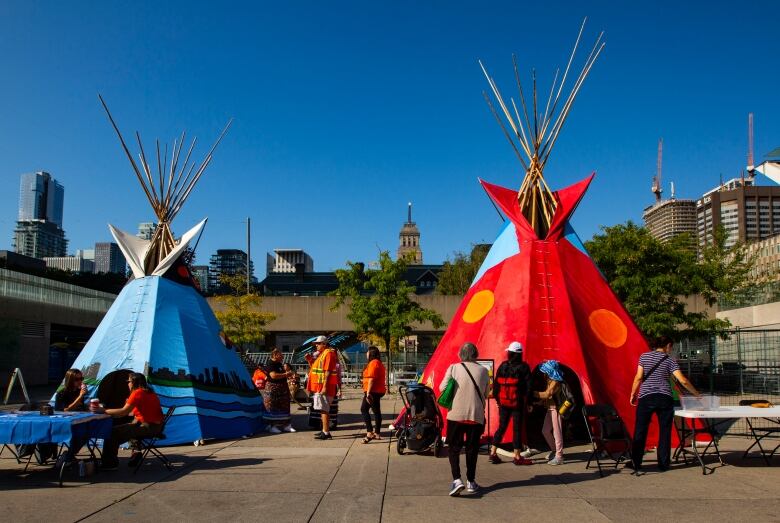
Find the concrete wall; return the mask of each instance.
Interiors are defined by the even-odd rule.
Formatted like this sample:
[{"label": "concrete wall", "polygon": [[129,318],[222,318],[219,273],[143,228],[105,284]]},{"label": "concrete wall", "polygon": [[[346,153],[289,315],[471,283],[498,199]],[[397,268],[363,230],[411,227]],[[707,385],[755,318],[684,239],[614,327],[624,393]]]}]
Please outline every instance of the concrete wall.
[{"label": "concrete wall", "polygon": [[[353,325],[347,318],[348,306],[344,305],[334,312],[329,309],[335,301],[334,297],[327,296],[295,297],[290,296],[276,297],[263,297],[261,309],[265,312],[270,312],[276,315],[277,319],[269,325],[267,330],[272,333],[277,332],[321,332],[345,330],[353,330]],[[414,297],[422,307],[436,310],[448,325],[463,297],[456,296],[424,295]],[[415,327],[415,332],[436,333],[442,333],[446,330],[446,326],[436,329],[427,323]],[[221,310],[224,306],[214,298],[208,298],[208,302],[214,310]]]},{"label": "concrete wall", "polygon": [[717,314],[717,318],[722,319],[728,319],[734,327],[738,327],[744,329],[776,329],[780,328],[780,302],[772,303],[719,312]]}]

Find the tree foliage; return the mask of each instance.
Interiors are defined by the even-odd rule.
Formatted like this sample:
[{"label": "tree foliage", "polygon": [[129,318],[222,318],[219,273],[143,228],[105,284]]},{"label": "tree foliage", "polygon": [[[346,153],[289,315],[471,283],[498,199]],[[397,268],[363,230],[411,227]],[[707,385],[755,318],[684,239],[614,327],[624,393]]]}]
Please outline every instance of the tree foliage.
[{"label": "tree foliage", "polygon": [[392,341],[408,334],[413,323],[429,321],[435,328],[442,327],[445,323],[437,312],[423,307],[411,298],[415,289],[404,280],[404,275],[408,262],[404,259],[393,261],[387,251],[381,251],[377,269],[365,269],[362,263],[347,262],[347,268],[335,271],[340,287],[330,294],[337,297],[331,311],[347,304],[350,310],[347,316],[359,334],[373,334],[382,339],[388,352],[388,362],[391,361]]},{"label": "tree foliage", "polygon": [[477,244],[472,246],[472,251],[468,254],[456,251],[453,255],[453,261],[448,260],[444,262],[443,267],[438,276],[438,280],[436,292],[443,295],[462,295],[466,293],[484,260],[490,248],[490,245],[482,244]]},{"label": "tree foliage", "polygon": [[274,314],[261,311],[262,297],[254,292],[247,293],[246,286],[246,276],[240,273],[235,275],[222,275],[219,282],[230,289],[230,293],[214,298],[220,303],[224,305],[224,310],[216,310],[215,314],[221,325],[223,330],[232,343],[242,352],[246,352],[249,348],[256,345],[262,341],[266,334],[265,327],[277,318]]},{"label": "tree foliage", "polygon": [[605,228],[584,245],[618,297],[622,301],[640,329],[648,336],[669,335],[673,337],[702,335],[722,332],[731,322],[710,317],[704,312],[687,311],[684,298],[688,296],[701,295],[708,305],[714,305],[721,294],[732,293],[745,285],[751,262],[746,259],[744,246],[739,244],[729,249],[725,248],[726,233],[721,229],[715,232],[713,244],[703,250],[701,260],[689,248],[690,242],[688,237],[680,235],[667,242],[662,242],[653,237],[648,230],[630,222]]}]

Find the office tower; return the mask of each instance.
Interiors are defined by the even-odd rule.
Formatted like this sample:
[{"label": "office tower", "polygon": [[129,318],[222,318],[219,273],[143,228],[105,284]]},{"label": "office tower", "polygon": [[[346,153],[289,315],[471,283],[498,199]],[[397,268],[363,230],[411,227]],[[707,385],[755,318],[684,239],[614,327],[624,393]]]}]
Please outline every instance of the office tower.
[{"label": "office tower", "polygon": [[94,263],[94,271],[97,273],[111,273],[126,274],[126,264],[124,256],[116,243],[110,242],[99,242],[95,244]]},{"label": "office tower", "polygon": [[28,173],[21,175],[18,221],[24,221],[39,220],[53,223],[62,229],[64,192],[63,186],[54,179],[48,172],[40,172]]},{"label": "office tower", "polygon": [[[221,287],[220,278],[223,275],[246,274],[247,260],[247,253],[242,250],[236,249],[219,249],[216,253],[211,256],[209,267],[209,290],[213,291]],[[254,282],[253,273],[253,265],[250,260],[250,277]]]},{"label": "office tower", "polygon": [[14,232],[13,244],[15,252],[35,258],[65,256],[67,248],[67,241],[62,227],[64,195],[64,188],[47,172],[35,172],[22,174],[20,184],[18,218]]},{"label": "office tower", "polygon": [[751,178],[745,179],[733,179],[706,193],[696,202],[697,210],[697,240],[700,248],[712,241],[712,232],[719,224],[723,226],[727,234],[726,246],[731,248],[737,241],[750,242],[760,240],[780,233],[780,186],[755,186]]},{"label": "office tower", "polygon": [[646,208],[643,213],[644,223],[650,234],[661,241],[665,242],[678,235],[685,233],[689,235],[691,251],[696,251],[697,223],[696,202],[692,200],[671,198],[666,200],[661,200]]}]

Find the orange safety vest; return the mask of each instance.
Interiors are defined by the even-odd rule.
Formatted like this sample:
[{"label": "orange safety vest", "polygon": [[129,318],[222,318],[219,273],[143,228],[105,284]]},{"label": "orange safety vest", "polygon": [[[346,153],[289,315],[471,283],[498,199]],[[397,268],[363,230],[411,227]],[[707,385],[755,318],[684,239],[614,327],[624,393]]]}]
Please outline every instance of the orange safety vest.
[{"label": "orange safety vest", "polygon": [[[336,371],[336,355],[335,350],[331,348],[326,348],[318,357],[314,362],[311,367],[309,375],[308,387],[309,391],[323,393],[327,396],[335,396],[338,382],[338,375]],[[327,383],[323,383],[324,381],[325,372],[329,372]]]}]

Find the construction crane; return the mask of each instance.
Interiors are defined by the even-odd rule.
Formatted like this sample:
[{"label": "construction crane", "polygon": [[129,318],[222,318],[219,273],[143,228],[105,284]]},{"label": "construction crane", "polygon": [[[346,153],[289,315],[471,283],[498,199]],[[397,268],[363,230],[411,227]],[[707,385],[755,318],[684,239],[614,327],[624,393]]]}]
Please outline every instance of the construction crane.
[{"label": "construction crane", "polygon": [[753,114],[752,112],[748,114],[748,142],[747,165],[747,170],[749,178],[751,179],[755,177],[754,162],[754,150],[753,146],[754,142],[753,125]]},{"label": "construction crane", "polygon": [[657,173],[653,180],[651,191],[655,196],[656,202],[660,202],[661,198],[662,190],[661,182],[662,164],[662,158],[663,138],[660,138],[658,145],[657,168]]}]

